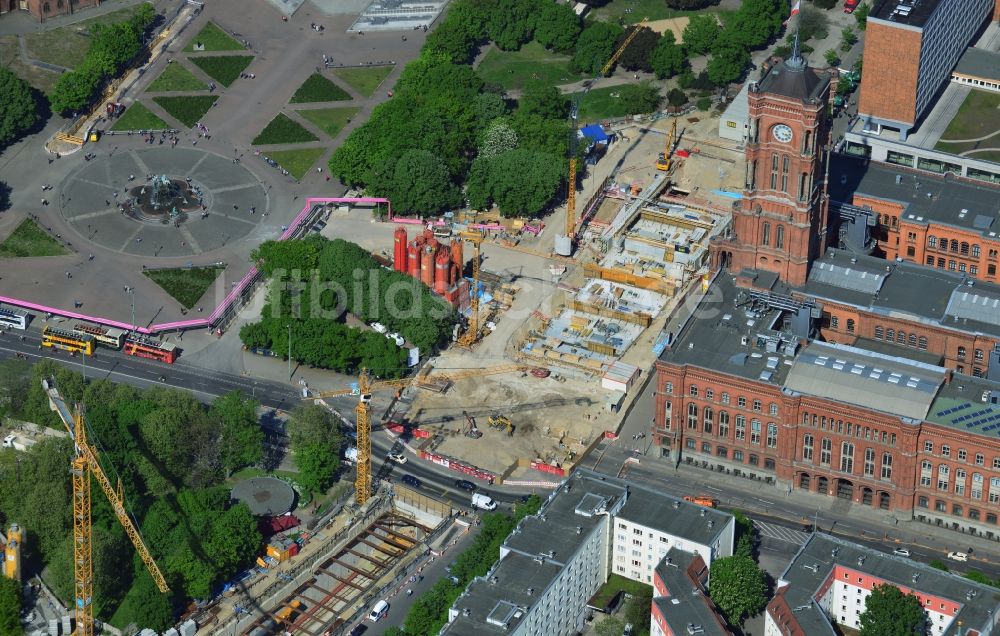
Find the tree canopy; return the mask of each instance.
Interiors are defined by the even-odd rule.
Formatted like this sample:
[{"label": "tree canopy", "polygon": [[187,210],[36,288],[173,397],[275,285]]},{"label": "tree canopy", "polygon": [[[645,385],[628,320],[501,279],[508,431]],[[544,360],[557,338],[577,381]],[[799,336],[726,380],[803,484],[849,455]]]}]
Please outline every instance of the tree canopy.
[{"label": "tree canopy", "polygon": [[685,49],[690,53],[696,55],[704,54],[711,50],[721,34],[721,27],[716,16],[710,12],[692,16],[683,32],[683,40]]},{"label": "tree canopy", "polygon": [[325,408],[315,404],[305,404],[299,406],[292,412],[288,427],[292,453],[296,466],[299,470],[299,483],[305,488],[314,493],[321,493],[326,491],[332,483],[339,468],[341,447],[343,443],[343,438],[338,425],[332,414]]},{"label": "tree canopy", "polygon": [[535,40],[545,48],[556,51],[570,51],[574,46],[581,31],[580,19],[573,10],[571,3],[559,4],[547,1],[539,1],[536,15],[534,36]]},{"label": "tree canopy", "polygon": [[928,617],[919,598],[911,594],[905,594],[897,587],[891,584],[884,584],[875,586],[865,600],[865,609],[860,616],[860,636],[922,636],[927,633]]},{"label": "tree canopy", "polygon": [[19,636],[23,631],[20,620],[22,607],[22,590],[18,582],[3,576],[0,580],[0,633],[11,636]]},{"label": "tree canopy", "polygon": [[712,600],[726,616],[730,623],[734,625],[739,624],[744,617],[756,615],[767,603],[765,574],[749,556],[735,555],[714,560],[711,566],[709,592]]},{"label": "tree canopy", "polygon": [[477,159],[470,175],[467,192],[470,206],[477,209],[488,209],[495,204],[504,217],[536,216],[547,209],[559,191],[564,179],[564,172],[560,158],[530,150],[516,149],[500,153],[494,157]]},{"label": "tree canopy", "polygon": [[625,37],[635,29],[640,30],[619,57],[617,64],[629,71],[641,70],[648,72],[653,70],[651,59],[658,46],[661,39],[660,34],[647,27],[632,27],[615,43],[615,49],[619,48],[623,42]]},{"label": "tree canopy", "polygon": [[610,59],[615,49],[615,44],[623,34],[623,29],[619,26],[603,22],[593,22],[582,31],[577,41],[576,49],[570,65],[573,69],[591,76],[598,74]]},{"label": "tree canopy", "polygon": [[460,204],[460,192],[452,181],[447,165],[438,157],[426,150],[412,149],[404,152],[396,163],[386,165],[379,181],[382,185],[383,190],[382,194],[391,200],[397,210],[404,214],[423,216],[434,215]]},{"label": "tree canopy", "polygon": [[660,39],[650,57],[650,64],[658,79],[673,77],[684,69],[687,59],[682,46],[678,45],[672,31],[666,31]]},{"label": "tree canopy", "polygon": [[0,149],[18,138],[38,122],[37,105],[31,87],[24,81],[7,68],[0,66]]}]

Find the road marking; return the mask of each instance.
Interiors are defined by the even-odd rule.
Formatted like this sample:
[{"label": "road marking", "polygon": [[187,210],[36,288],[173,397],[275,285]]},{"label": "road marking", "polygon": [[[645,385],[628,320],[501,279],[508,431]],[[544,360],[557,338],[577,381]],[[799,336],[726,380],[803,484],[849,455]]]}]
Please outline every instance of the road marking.
[{"label": "road marking", "polygon": [[804,545],[810,535],[802,531],[792,529],[781,526],[760,521],[755,521],[754,525],[758,530],[762,536],[791,543],[797,545]]}]

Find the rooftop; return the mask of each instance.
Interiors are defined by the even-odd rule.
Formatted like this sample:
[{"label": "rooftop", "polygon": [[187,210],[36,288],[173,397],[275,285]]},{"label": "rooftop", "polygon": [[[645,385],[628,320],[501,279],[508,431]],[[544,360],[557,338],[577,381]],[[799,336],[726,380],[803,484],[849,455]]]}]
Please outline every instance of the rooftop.
[{"label": "rooftop", "polygon": [[1000,53],[977,48],[969,47],[960,59],[953,72],[962,74],[982,79],[995,80],[1000,80]]},{"label": "rooftop", "polygon": [[926,420],[931,422],[955,428],[960,431],[1000,438],[1000,383],[984,379],[964,376],[956,376],[951,383],[944,386],[932,404]]},{"label": "rooftop", "polygon": [[941,0],[878,0],[874,5],[869,14],[869,19],[874,18],[914,27],[922,28],[939,4]]},{"label": "rooftop", "polygon": [[[711,602],[697,581],[690,578],[687,571],[697,559],[706,571],[694,573],[707,575],[707,567],[697,554],[671,548],[655,570],[657,576],[664,584],[670,596],[654,598],[654,602],[665,620],[675,634],[687,633],[688,626],[693,626],[692,632],[708,636],[727,636],[729,632],[721,628]],[[703,631],[695,631],[699,626]]]},{"label": "rooftop", "polygon": [[760,92],[776,94],[806,102],[814,102],[821,97],[831,81],[833,75],[828,71],[823,71],[812,68],[804,64],[796,63],[796,59],[792,58],[772,65],[765,75],[760,81],[757,88]]},{"label": "rooftop", "polygon": [[856,194],[899,203],[903,208],[901,220],[911,223],[938,224],[947,225],[978,233],[993,240],[998,240],[997,235],[1000,230],[1000,188],[980,181],[973,182],[948,175],[938,176],[925,172],[917,173],[890,165],[834,154],[830,166],[829,194],[832,200],[851,204]]},{"label": "rooftop", "polygon": [[628,500],[616,517],[629,522],[682,538],[690,542],[702,545],[712,545],[725,530],[733,516],[727,513],[689,502],[665,494],[652,492],[640,487],[633,486]]},{"label": "rooftop", "polygon": [[[913,560],[888,554],[825,534],[814,533],[792,560],[778,582],[779,589],[786,584],[784,599],[793,612],[798,624],[806,634],[833,634],[830,624],[821,605],[824,588],[838,567],[847,568],[897,585],[904,591],[951,601],[958,607],[952,622],[960,620],[965,630],[978,630],[989,634],[994,615],[1000,610],[1000,590],[973,582],[956,574],[950,574]],[[946,628],[943,633],[953,633]]]}]

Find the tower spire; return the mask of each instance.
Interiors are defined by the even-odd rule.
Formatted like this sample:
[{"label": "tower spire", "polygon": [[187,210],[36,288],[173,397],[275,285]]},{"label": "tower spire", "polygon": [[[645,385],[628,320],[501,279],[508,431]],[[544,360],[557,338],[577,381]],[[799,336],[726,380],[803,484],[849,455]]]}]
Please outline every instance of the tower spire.
[{"label": "tower spire", "polygon": [[800,70],[805,67],[806,63],[801,54],[800,43],[799,30],[797,27],[794,35],[793,46],[791,56],[785,63],[786,67],[791,70]]}]

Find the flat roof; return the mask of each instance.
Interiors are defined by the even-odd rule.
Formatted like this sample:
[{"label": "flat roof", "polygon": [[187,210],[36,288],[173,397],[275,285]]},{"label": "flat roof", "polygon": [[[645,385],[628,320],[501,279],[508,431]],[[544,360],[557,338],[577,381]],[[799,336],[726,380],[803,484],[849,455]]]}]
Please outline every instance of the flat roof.
[{"label": "flat roof", "polygon": [[[950,627],[960,620],[964,630],[977,630],[988,634],[995,616],[1000,609],[1000,593],[994,588],[974,582],[959,575],[945,572],[908,558],[895,556],[822,533],[813,533],[792,560],[778,581],[779,590],[785,584],[784,598],[799,625],[806,634],[831,634],[830,622],[819,602],[822,595],[822,589],[838,566],[851,569],[896,585],[907,591],[949,600],[959,607]],[[942,633],[953,633],[947,629]]]},{"label": "flat roof", "polygon": [[944,386],[932,404],[926,420],[935,423],[954,428],[963,432],[1000,438],[1000,404],[994,404],[993,400],[1000,401],[1000,383],[981,378],[960,375],[956,375],[950,383]]},{"label": "flat roof", "polygon": [[1000,81],[1000,53],[973,47],[969,47],[959,60],[953,72],[988,80]]},{"label": "flat roof", "polygon": [[727,636],[731,633],[719,627],[717,618],[711,606],[711,602],[698,585],[688,577],[687,571],[698,555],[675,548],[670,549],[656,568],[656,574],[665,585],[670,594],[670,597],[658,597],[653,600],[664,619],[676,634],[685,634],[689,625],[700,627],[702,631],[694,632],[706,636]]},{"label": "flat roof", "polygon": [[902,220],[913,223],[936,224],[946,225],[978,233],[990,240],[1000,240],[1000,187],[981,181],[974,181],[924,172],[919,173],[889,165],[833,153],[830,164],[829,195],[835,201],[851,204],[856,194],[898,203],[903,206]]},{"label": "flat roof", "polygon": [[880,0],[875,3],[869,14],[869,18],[874,18],[915,27],[922,28],[936,9],[941,0],[911,0],[907,1],[897,0]]},{"label": "flat roof", "polygon": [[633,485],[630,489],[630,496],[616,518],[685,539],[694,543],[710,546],[718,539],[732,519],[732,515],[715,509],[689,502],[663,493],[659,493]]}]

